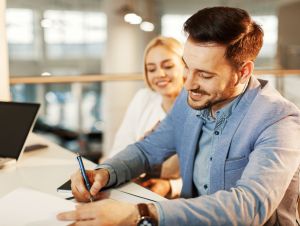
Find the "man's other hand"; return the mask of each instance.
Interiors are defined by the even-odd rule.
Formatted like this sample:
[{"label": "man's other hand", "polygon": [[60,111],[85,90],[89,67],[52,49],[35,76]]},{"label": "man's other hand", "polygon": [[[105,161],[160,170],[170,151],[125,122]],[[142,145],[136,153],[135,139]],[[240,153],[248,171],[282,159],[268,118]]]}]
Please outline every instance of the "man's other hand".
[{"label": "man's other hand", "polygon": [[65,212],[57,214],[57,219],[65,221],[73,221],[74,223],[70,225],[88,225],[93,226],[112,225],[116,226],[131,225],[136,225],[139,217],[139,213],[136,205],[117,201],[110,199],[106,199],[86,204],[78,205],[74,211]]}]

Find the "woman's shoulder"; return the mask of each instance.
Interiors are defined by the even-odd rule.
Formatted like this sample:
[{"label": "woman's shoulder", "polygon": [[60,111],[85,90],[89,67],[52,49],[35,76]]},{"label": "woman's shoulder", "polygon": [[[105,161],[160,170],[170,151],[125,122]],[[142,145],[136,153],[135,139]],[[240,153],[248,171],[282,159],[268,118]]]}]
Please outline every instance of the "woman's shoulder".
[{"label": "woman's shoulder", "polygon": [[161,101],[161,97],[160,95],[153,91],[148,88],[143,88],[139,90],[138,90],[134,97],[134,101],[135,100],[142,103],[146,103],[158,101]]}]

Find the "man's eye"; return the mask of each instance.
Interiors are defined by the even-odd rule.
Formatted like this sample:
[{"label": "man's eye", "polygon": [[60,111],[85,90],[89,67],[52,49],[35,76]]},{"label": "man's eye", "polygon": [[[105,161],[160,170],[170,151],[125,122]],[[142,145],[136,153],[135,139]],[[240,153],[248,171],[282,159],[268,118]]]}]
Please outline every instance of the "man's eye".
[{"label": "man's eye", "polygon": [[209,79],[213,77],[212,75],[207,73],[201,72],[199,72],[199,76],[205,79]]}]

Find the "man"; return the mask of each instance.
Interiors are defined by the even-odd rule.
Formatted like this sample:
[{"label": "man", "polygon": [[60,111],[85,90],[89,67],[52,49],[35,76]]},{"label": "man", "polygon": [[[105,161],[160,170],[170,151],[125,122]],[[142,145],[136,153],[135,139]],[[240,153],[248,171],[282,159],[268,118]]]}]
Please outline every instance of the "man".
[{"label": "man", "polygon": [[[184,29],[188,36],[183,56],[186,67],[186,78],[185,87],[168,116],[153,133],[141,141],[129,146],[117,156],[107,161],[95,171],[88,171],[89,177],[93,184],[90,193],[96,196],[102,187],[117,186],[149,170],[162,162],[176,150],[179,157],[183,182],[183,186],[180,199],[147,204],[149,214],[144,206],[139,206],[108,200],[104,200],[78,207],[75,211],[60,214],[58,218],[64,220],[76,220],[79,225],[142,225],[142,215],[150,215],[149,225],[176,225],[296,225],[296,211],[298,192],[298,179],[300,156],[300,113],[296,106],[286,100],[265,81],[256,79],[252,74],[254,67],[254,61],[262,45],[263,33],[261,29],[244,10],[226,7],[214,7],[200,10],[186,21]],[[90,194],[85,188],[81,175],[77,172],[72,177],[72,191],[78,201],[87,201]]]}]

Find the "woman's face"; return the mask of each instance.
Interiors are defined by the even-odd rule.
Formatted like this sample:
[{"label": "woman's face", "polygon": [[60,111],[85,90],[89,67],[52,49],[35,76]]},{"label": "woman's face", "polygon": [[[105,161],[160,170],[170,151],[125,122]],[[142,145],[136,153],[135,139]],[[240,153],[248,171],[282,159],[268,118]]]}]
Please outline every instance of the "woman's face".
[{"label": "woman's face", "polygon": [[183,85],[183,73],[184,67],[183,63],[181,59],[178,55],[173,52],[162,46],[156,46],[149,51],[146,57],[146,70],[149,83],[151,88],[158,93],[163,96],[173,97],[178,95]]}]

